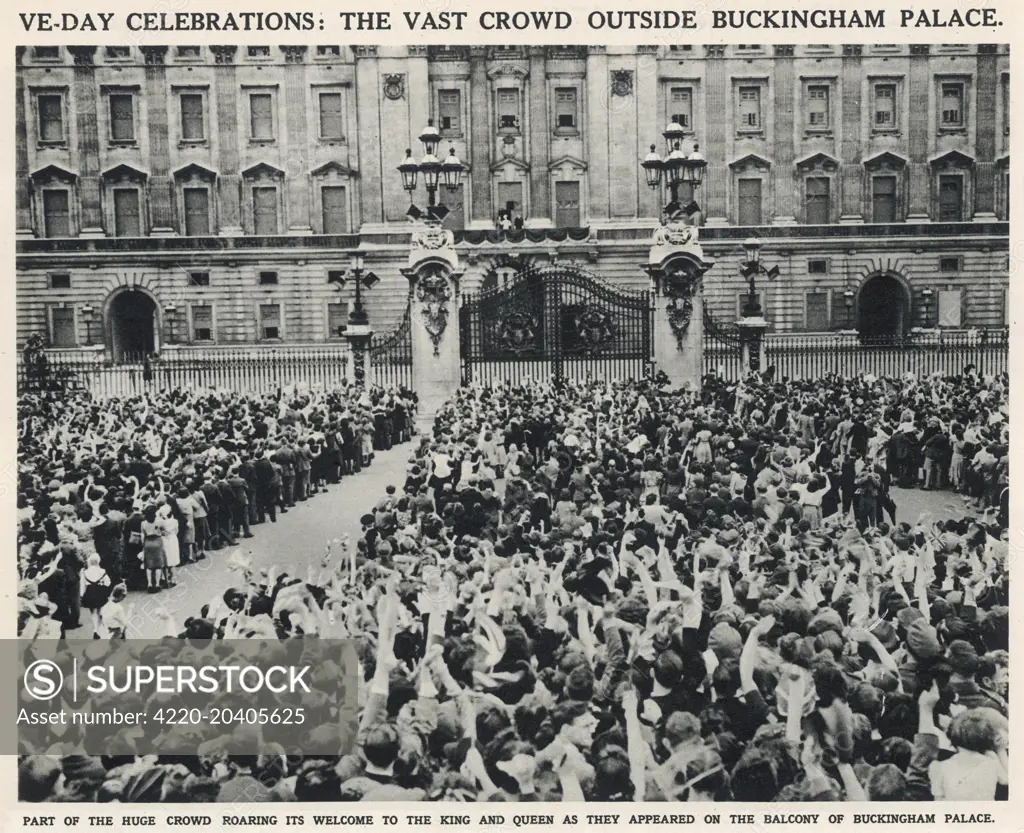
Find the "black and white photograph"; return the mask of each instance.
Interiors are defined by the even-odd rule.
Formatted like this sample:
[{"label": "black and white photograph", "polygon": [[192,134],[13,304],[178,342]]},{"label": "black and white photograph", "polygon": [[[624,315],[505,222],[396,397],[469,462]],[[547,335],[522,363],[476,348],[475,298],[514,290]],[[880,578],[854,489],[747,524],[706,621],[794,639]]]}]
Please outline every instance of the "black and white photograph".
[{"label": "black and white photograph", "polygon": [[[1001,44],[698,44],[673,31],[653,45],[314,45],[300,45],[159,45],[154,32],[121,45],[25,45],[14,56],[17,461],[17,636],[24,641],[84,644],[90,662],[137,641],[350,640],[358,660],[358,728],[317,726],[316,753],[292,754],[256,721],[237,730],[261,741],[261,754],[235,755],[214,743],[180,755],[183,732],[151,722],[108,754],[88,754],[90,726],[71,723],[55,744],[20,738],[17,784],[19,802],[194,803],[330,802],[994,802],[1009,797],[1010,329],[1010,46]],[[117,708],[144,713],[181,704],[172,693],[134,694]],[[313,693],[323,705],[339,665],[319,667]]]}]

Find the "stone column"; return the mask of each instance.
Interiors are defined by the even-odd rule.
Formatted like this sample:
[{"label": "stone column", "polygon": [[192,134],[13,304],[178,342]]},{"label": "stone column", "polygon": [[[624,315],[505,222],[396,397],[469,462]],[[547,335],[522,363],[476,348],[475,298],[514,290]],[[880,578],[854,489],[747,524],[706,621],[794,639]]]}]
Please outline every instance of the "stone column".
[{"label": "stone column", "polygon": [[653,342],[657,370],[666,373],[673,387],[700,390],[703,374],[703,313],[702,286],[703,276],[714,263],[705,258],[697,239],[698,229],[694,226],[670,225],[657,229],[645,271],[651,276],[655,297]]},{"label": "stone column", "polygon": [[94,55],[96,47],[75,46],[70,48],[74,62],[74,84],[72,92],[72,106],[76,115],[77,155],[80,173],[79,180],[79,195],[81,206],[81,237],[96,237],[104,235],[101,192],[98,125],[97,116],[97,92],[95,76]]},{"label": "stone column", "polygon": [[863,180],[861,126],[863,63],[863,46],[858,44],[845,44],[843,50],[841,85],[842,109],[839,180],[841,205],[840,223],[863,223]]},{"label": "stone column", "polygon": [[978,45],[976,96],[976,142],[975,201],[973,220],[995,220],[995,168],[994,163],[996,148],[998,76],[997,68],[998,46],[991,44]]},{"label": "stone column", "polygon": [[707,202],[703,207],[708,226],[728,225],[727,196],[731,173],[727,167],[728,133],[732,120],[732,106],[725,57],[725,47],[721,45],[709,45],[705,47],[706,53],[706,109],[707,119],[706,142],[701,143],[701,149],[708,162],[705,190]]},{"label": "stone column", "polygon": [[592,45],[587,47],[586,78],[586,132],[584,136],[588,165],[587,176],[590,206],[588,215],[591,220],[606,221],[609,216],[610,194],[609,145],[609,109],[610,91],[608,85],[608,64],[607,47],[603,45]]},{"label": "stone column", "polygon": [[929,88],[931,81],[928,44],[910,44],[909,91],[909,142],[908,151],[910,159],[907,172],[910,178],[909,201],[907,220],[915,222],[929,222],[930,215],[931,172],[927,161],[929,136]]},{"label": "stone column", "polygon": [[546,75],[546,46],[529,47],[530,72],[527,89],[529,93],[526,97],[529,109],[530,195],[530,207],[524,212],[529,219],[531,227],[548,227],[552,225],[550,156],[551,140],[551,130],[548,120],[548,107],[549,93]]},{"label": "stone column", "polygon": [[774,181],[774,208],[771,219],[772,225],[794,225],[800,212],[799,199],[800,190],[796,184],[794,173],[795,149],[795,70],[794,47],[790,45],[775,45],[774,49],[775,61],[774,105],[775,131],[774,156],[771,175]]},{"label": "stone column", "polygon": [[220,175],[217,182],[218,218],[218,231],[221,236],[240,236],[243,232],[241,218],[241,187],[238,114],[237,107],[238,91],[234,58],[237,47],[232,45],[211,46],[216,66],[215,75],[216,111]]},{"label": "stone column", "polygon": [[16,51],[17,68],[15,73],[16,87],[15,114],[16,148],[15,193],[16,217],[16,233],[19,238],[33,236],[33,223],[29,185],[29,165],[27,143],[27,117],[25,103],[25,84],[24,73],[21,67],[25,46],[17,46]]},{"label": "stone column", "polygon": [[383,199],[380,122],[380,84],[376,46],[358,46],[352,48],[356,58],[356,101],[358,120],[358,153],[360,176],[360,193],[362,201],[363,223],[376,224],[385,222]]},{"label": "stone column", "polygon": [[470,103],[469,161],[473,170],[470,178],[471,194],[471,212],[470,225],[475,224],[483,228],[493,228],[495,220],[491,192],[491,176],[493,128],[489,105],[490,93],[490,82],[487,76],[486,65],[487,46],[470,46],[470,85],[469,89]]},{"label": "stone column", "polygon": [[309,127],[307,115],[307,85],[305,60],[306,46],[281,46],[285,59],[284,78],[286,117],[286,132],[289,151],[285,164],[287,175],[288,235],[311,235],[309,173],[310,167],[308,148]]},{"label": "stone column", "polygon": [[461,383],[459,312],[459,281],[463,271],[459,266],[452,232],[435,225],[414,233],[408,266],[402,271],[409,281],[411,290],[411,322],[413,387],[419,399],[419,419],[423,428],[428,430],[437,411],[454,395]]},{"label": "stone column", "polygon": [[352,361],[352,372],[355,385],[359,388],[364,388],[366,382],[368,358],[368,351],[372,338],[373,332],[368,324],[348,324],[344,335],[349,344],[349,350]]}]

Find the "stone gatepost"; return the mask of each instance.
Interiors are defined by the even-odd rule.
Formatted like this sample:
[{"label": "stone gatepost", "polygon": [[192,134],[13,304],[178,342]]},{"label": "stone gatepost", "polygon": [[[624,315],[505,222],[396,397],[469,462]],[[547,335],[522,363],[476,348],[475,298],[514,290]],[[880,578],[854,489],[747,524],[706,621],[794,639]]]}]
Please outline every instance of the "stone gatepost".
[{"label": "stone gatepost", "polygon": [[703,323],[702,278],[715,263],[705,257],[698,240],[698,227],[692,225],[670,224],[657,229],[645,271],[650,275],[655,299],[653,338],[656,368],[667,375],[673,387],[699,390],[703,374]]},{"label": "stone gatepost", "polygon": [[452,232],[437,226],[428,226],[413,234],[408,266],[401,271],[409,280],[411,296],[412,386],[419,399],[419,421],[421,430],[429,431],[436,413],[446,401],[454,396],[461,383],[460,345],[458,319],[459,282],[464,270],[460,268]]}]

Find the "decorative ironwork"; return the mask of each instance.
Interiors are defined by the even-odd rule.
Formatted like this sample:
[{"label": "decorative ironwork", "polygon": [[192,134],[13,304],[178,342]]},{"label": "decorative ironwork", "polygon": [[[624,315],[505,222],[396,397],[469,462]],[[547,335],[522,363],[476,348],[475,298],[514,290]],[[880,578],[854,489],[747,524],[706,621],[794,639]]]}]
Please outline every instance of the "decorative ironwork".
[{"label": "decorative ironwork", "polygon": [[405,74],[385,74],[383,80],[383,92],[385,97],[390,100],[399,100],[405,97]]},{"label": "decorative ironwork", "polygon": [[508,283],[467,297],[460,311],[460,336],[464,381],[515,382],[543,378],[640,378],[650,373],[652,320],[650,292],[623,291],[601,282],[580,264],[535,265],[525,263]]},{"label": "decorative ironwork", "polygon": [[411,326],[411,297],[401,321],[392,332],[372,336],[369,352],[369,362],[374,383],[383,386],[400,386],[412,389],[412,349]]},{"label": "decorative ironwork", "polygon": [[661,290],[668,300],[666,310],[669,324],[676,339],[678,349],[683,350],[683,342],[689,330],[694,308],[694,299],[701,285],[702,276],[698,271],[680,266],[671,267],[663,277]]},{"label": "decorative ironwork", "polygon": [[449,314],[449,303],[453,297],[447,276],[437,268],[425,271],[419,278],[416,284],[416,298],[421,304],[420,314],[434,348],[434,355],[439,357],[439,345],[446,328]]}]

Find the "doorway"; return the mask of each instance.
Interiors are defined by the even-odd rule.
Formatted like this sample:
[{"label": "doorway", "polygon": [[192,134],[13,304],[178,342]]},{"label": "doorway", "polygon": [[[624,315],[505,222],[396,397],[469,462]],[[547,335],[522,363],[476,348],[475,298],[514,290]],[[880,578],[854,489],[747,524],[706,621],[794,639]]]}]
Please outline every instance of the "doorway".
[{"label": "doorway", "polygon": [[118,294],[111,302],[109,310],[112,355],[114,362],[119,364],[141,362],[144,355],[154,354],[156,347],[155,329],[156,319],[156,305],[152,298],[143,292],[136,290],[129,290]]},{"label": "doorway", "polygon": [[858,300],[858,332],[862,338],[875,339],[895,339],[903,337],[909,328],[909,303],[906,290],[898,279],[890,275],[880,275],[868,279],[861,287]]}]

